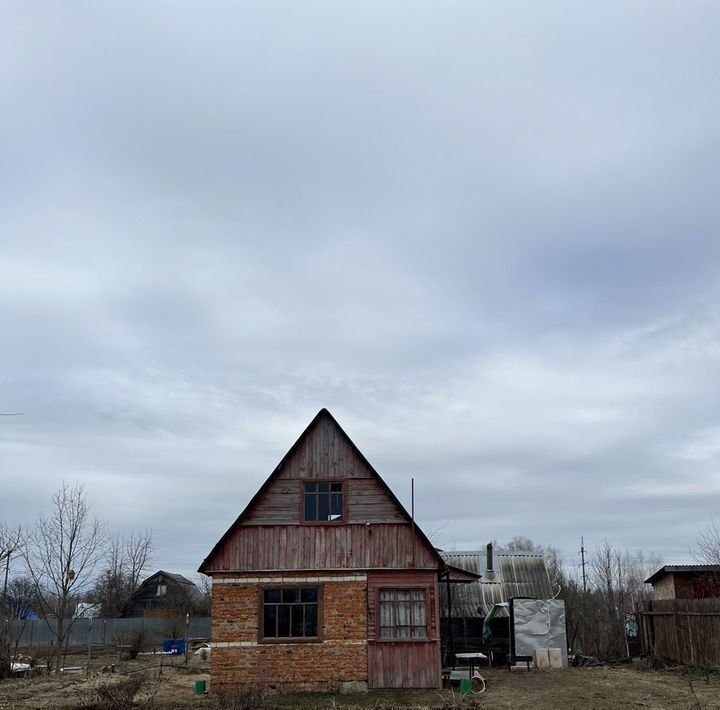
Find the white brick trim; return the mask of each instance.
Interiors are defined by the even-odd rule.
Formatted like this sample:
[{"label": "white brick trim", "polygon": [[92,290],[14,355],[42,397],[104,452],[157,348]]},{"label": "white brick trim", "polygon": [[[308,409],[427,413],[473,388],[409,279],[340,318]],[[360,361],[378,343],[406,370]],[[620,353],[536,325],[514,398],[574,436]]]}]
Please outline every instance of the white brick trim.
[{"label": "white brick trim", "polygon": [[[257,641],[237,641],[235,642],[211,642],[210,644],[211,648],[222,648],[245,647],[255,647],[259,645]],[[348,640],[338,639],[339,640],[329,639],[322,642],[323,644],[338,645],[367,645],[367,640],[363,639],[353,640]],[[286,643],[275,643],[272,645],[288,645],[297,646],[297,642],[289,641]]]},{"label": "white brick trim", "polygon": [[294,583],[301,584],[331,582],[367,582],[367,574],[356,574],[358,575],[338,576],[322,576],[300,577],[279,576],[231,578],[213,578],[213,585],[220,584],[283,584]]}]

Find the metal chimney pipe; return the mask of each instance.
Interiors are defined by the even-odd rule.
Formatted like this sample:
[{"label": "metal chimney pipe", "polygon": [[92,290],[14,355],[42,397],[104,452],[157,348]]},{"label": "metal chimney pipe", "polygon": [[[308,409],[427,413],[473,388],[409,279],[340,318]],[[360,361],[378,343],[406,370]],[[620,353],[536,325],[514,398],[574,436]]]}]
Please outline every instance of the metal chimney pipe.
[{"label": "metal chimney pipe", "polygon": [[487,561],[486,566],[486,571],[491,574],[494,571],[493,566],[493,546],[491,541],[487,546],[486,551],[487,549],[486,558]]}]

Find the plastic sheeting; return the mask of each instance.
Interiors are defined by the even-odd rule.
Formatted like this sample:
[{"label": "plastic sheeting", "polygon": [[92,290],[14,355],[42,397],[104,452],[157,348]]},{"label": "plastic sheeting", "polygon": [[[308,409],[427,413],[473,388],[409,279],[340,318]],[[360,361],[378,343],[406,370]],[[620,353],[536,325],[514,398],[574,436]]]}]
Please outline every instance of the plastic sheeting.
[{"label": "plastic sheeting", "polygon": [[538,600],[534,599],[512,599],[515,652],[515,656],[531,656],[535,659],[535,650],[557,648],[561,650],[563,667],[568,668],[565,609],[564,601],[559,599]]}]

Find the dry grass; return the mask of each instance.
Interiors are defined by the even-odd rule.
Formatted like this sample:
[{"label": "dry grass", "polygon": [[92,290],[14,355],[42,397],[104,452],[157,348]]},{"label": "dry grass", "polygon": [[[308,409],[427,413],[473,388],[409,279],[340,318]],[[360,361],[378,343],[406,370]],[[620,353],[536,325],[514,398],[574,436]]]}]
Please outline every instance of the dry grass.
[{"label": "dry grass", "polygon": [[[720,674],[689,673],[681,669],[648,670],[635,666],[588,669],[579,668],[562,671],[539,670],[509,673],[506,669],[482,670],[487,679],[487,691],[482,695],[463,697],[449,691],[383,691],[345,695],[313,694],[267,696],[261,704],[267,709],[290,710],[309,707],[348,710],[355,708],[478,708],[485,710],[556,710],[563,708],[582,710],[618,709],[683,710],[720,710]],[[96,659],[97,663],[91,676],[50,676],[0,681],[0,710],[77,710],[84,708],[102,710],[119,707],[111,704],[118,697],[122,688],[102,690],[104,684],[125,683],[121,691],[128,693],[137,685],[136,695],[124,695],[120,706],[160,710],[249,710],[258,704],[257,696],[220,697],[194,695],[195,680],[208,680],[207,663],[196,657],[186,670],[182,659],[142,657],[132,661],[116,663],[116,674],[100,674],[100,668],[116,659],[107,654]],[[146,679],[145,684],[125,680],[139,675]],[[80,657],[68,659],[68,665],[81,665]]]}]

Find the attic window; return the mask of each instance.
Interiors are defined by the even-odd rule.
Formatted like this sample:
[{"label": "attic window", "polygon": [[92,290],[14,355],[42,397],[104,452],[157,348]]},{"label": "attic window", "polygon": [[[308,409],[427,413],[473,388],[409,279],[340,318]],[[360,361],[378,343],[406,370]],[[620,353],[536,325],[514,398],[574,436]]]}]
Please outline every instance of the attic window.
[{"label": "attic window", "polygon": [[344,505],[343,500],[343,484],[339,482],[304,482],[304,522],[341,522],[343,518]]}]

